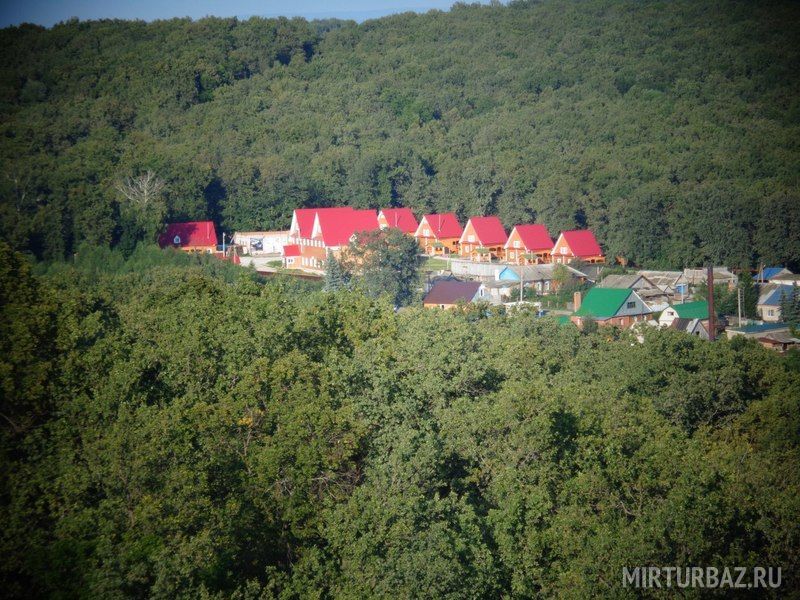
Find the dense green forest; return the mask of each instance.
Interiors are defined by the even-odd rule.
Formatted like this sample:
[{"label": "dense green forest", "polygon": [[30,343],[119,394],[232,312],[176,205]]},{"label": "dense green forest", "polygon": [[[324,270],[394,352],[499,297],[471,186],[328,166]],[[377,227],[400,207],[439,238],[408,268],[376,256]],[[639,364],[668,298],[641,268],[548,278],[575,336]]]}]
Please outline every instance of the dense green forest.
[{"label": "dense green forest", "polygon": [[797,2],[586,0],[548,0],[488,6],[456,4],[450,11],[400,15],[364,22],[208,18],[203,20],[66,22],[49,29],[28,25],[0,30],[0,232],[18,250],[48,259],[71,254],[81,242],[132,247],[131,222],[114,184],[149,169],[165,181],[166,214],[170,220],[212,218],[225,230],[286,228],[293,207],[344,203],[365,208],[401,204],[419,211],[456,210],[460,216],[497,213],[507,226],[536,219],[554,230],[586,226],[593,228],[609,254],[648,266],[682,267],[708,260],[740,267],[763,261],[800,268],[800,6]]},{"label": "dense green forest", "polygon": [[265,283],[244,268],[141,247],[126,260],[118,250],[82,250],[74,263],[35,266],[0,243],[0,461],[0,585],[6,598],[357,598],[634,597],[621,583],[622,566],[652,565],[781,566],[783,594],[800,586],[800,367],[796,356],[787,359],[742,338],[710,344],[672,330],[650,331],[639,345],[631,333],[606,329],[591,334],[528,313],[486,315],[481,311],[444,312],[412,308],[396,313],[389,301],[354,292],[323,292],[304,282],[277,278]]}]

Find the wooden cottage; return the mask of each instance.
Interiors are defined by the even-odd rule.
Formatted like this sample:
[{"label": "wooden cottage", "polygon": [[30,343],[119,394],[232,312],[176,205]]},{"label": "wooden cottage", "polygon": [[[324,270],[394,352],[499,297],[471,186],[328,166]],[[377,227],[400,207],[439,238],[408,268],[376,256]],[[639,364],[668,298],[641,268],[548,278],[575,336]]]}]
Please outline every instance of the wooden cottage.
[{"label": "wooden cottage", "polygon": [[421,248],[423,253],[430,255],[444,255],[457,252],[459,239],[463,232],[455,214],[451,212],[439,214],[428,214],[423,216],[414,234]]},{"label": "wooden cottage", "polygon": [[379,211],[378,216],[378,224],[381,229],[392,228],[396,228],[408,234],[414,235],[419,225],[413,213],[410,208],[386,208]]},{"label": "wooden cottage", "polygon": [[571,230],[569,231],[562,231],[552,250],[552,262],[564,264],[577,260],[587,263],[605,263],[605,258],[599,245],[593,233],[589,230]]},{"label": "wooden cottage", "polygon": [[459,240],[459,253],[462,257],[477,261],[486,262],[504,257],[504,248],[508,238],[504,228],[498,217],[494,216],[474,217],[469,219]]},{"label": "wooden cottage", "polygon": [[506,262],[521,265],[540,264],[549,262],[554,243],[546,227],[541,224],[526,224],[514,226],[504,247]]},{"label": "wooden cottage", "polygon": [[161,248],[170,247],[177,248],[188,252],[213,253],[217,250],[217,236],[213,221],[201,221],[195,222],[172,223],[168,225],[165,232],[159,236],[159,244]]}]

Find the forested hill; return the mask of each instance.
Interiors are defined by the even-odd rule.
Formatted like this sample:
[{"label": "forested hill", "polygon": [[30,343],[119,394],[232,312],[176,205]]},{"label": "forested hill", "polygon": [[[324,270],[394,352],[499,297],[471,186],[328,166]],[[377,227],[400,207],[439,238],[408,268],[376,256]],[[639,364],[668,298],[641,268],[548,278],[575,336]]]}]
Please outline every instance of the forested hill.
[{"label": "forested hill", "polygon": [[132,232],[113,185],[122,178],[150,168],[166,181],[168,219],[214,218],[224,230],[285,228],[294,206],[346,203],[362,207],[404,204],[418,211],[453,209],[462,215],[498,213],[506,225],[537,219],[553,231],[578,226],[593,227],[608,251],[643,265],[681,267],[709,259],[737,266],[763,261],[800,267],[800,57],[796,42],[800,24],[800,5],[794,2],[718,2],[553,1],[488,7],[456,5],[449,11],[399,15],[361,24],[278,19],[67,22],[48,30],[28,25],[0,31],[0,155],[2,162],[0,229],[15,248],[47,259],[71,252],[81,242],[131,245]]}]

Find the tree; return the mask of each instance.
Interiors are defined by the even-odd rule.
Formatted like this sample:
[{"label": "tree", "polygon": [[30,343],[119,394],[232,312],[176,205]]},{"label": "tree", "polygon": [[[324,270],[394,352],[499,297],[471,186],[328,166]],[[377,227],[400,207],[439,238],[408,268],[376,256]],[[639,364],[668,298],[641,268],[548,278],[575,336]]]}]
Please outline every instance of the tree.
[{"label": "tree", "polygon": [[335,256],[330,249],[327,252],[325,267],[324,289],[327,291],[335,291],[345,289],[349,287],[351,277],[351,273],[345,270],[341,263]]},{"label": "tree", "polygon": [[345,266],[345,270],[356,275],[360,286],[368,295],[375,297],[386,294],[390,297],[395,306],[405,306],[412,302],[419,285],[419,267],[421,263],[418,244],[415,239],[394,228],[389,228],[384,230],[370,231],[357,233],[343,255],[342,262]]},{"label": "tree", "polygon": [[748,318],[757,318],[757,306],[759,294],[754,284],[752,276],[749,271],[744,269],[739,278],[739,288],[742,298],[742,308],[744,316]]},{"label": "tree", "polygon": [[115,184],[115,188],[120,198],[120,212],[134,230],[133,234],[136,238],[150,242],[154,242],[163,224],[164,218],[167,212],[167,206],[164,198],[165,182],[149,170],[144,173],[136,176],[129,176]]}]

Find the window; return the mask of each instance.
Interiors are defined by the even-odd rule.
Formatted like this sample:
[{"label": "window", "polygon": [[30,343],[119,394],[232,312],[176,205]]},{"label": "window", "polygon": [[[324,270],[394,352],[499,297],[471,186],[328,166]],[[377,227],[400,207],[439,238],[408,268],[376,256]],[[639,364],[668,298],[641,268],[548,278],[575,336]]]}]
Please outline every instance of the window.
[{"label": "window", "polygon": [[423,235],[426,237],[430,237],[431,233],[429,229],[425,228],[423,231]]},{"label": "window", "polygon": [[632,309],[636,308],[636,302],[634,301],[630,301],[632,302],[627,302],[626,306],[628,309]]},{"label": "window", "polygon": [[468,241],[471,243],[475,241],[475,236],[473,235],[469,235],[468,237]]},{"label": "window", "polygon": [[520,241],[516,240],[515,239],[513,246],[518,249],[519,247],[520,249]]},{"label": "window", "polygon": [[773,309],[769,309],[768,312],[768,316],[772,317],[773,315],[774,317],[774,311]]}]

